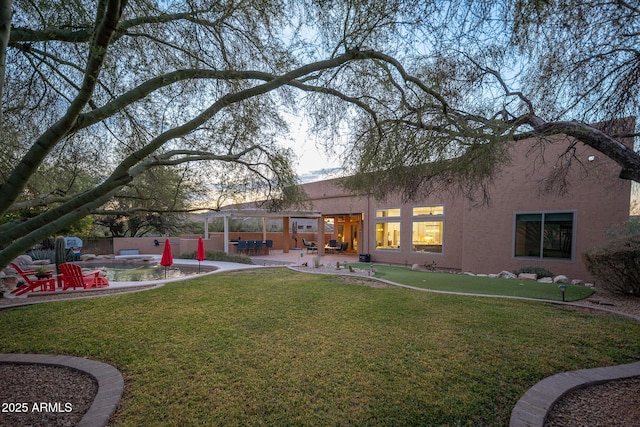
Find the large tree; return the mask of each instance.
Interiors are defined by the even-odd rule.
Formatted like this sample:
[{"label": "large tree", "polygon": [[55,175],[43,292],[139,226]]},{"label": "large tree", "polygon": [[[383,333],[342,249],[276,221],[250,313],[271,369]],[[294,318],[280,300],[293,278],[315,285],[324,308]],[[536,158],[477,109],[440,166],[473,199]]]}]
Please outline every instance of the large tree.
[{"label": "large tree", "polygon": [[[542,142],[564,144],[567,152],[558,160],[554,176],[549,178],[549,191],[566,191],[566,176],[572,168],[580,167],[580,160],[575,157],[575,145],[582,143],[594,148],[619,164],[621,178],[640,182],[640,146],[632,144],[637,134],[634,119],[640,110],[638,91],[640,84],[640,6],[623,1],[596,2],[575,0],[559,2],[532,0],[482,0],[471,2],[455,0],[441,3],[442,9],[427,28],[429,32],[417,30],[417,39],[433,48],[415,54],[414,71],[441,98],[429,99],[399,78],[396,84],[403,96],[388,106],[386,115],[360,133],[352,147],[353,170],[357,172],[348,183],[364,190],[375,187],[377,194],[402,191],[407,198],[438,189],[457,187],[471,196],[483,195],[496,171],[509,160],[509,148],[515,143],[534,136]],[[378,175],[374,185],[369,177],[374,172]],[[381,172],[380,164],[391,165]]]},{"label": "large tree", "polygon": [[[2,140],[7,142],[0,191],[0,215],[9,215],[18,205],[47,207],[39,215],[0,226],[0,266],[43,238],[98,210],[150,169],[193,162],[215,162],[224,178],[214,185],[268,199],[274,207],[291,199],[295,181],[287,151],[278,146],[278,137],[287,130],[280,111],[304,111],[313,122],[313,130],[329,141],[347,128],[357,172],[382,174],[376,185],[386,182],[410,195],[418,188],[437,189],[436,183],[454,181],[468,191],[485,182],[508,155],[508,145],[531,136],[568,135],[603,152],[620,164],[622,177],[640,181],[640,156],[617,141],[616,134],[556,115],[545,115],[548,110],[534,95],[511,89],[516,80],[504,79],[505,46],[515,46],[501,27],[492,26],[497,16],[502,24],[514,24],[514,5],[534,2],[506,2],[495,9],[492,2],[397,0],[363,2],[355,0],[270,2],[185,0],[169,2],[111,0],[44,2],[20,0],[0,5],[0,57],[4,79],[2,83]],[[76,168],[96,180],[90,186],[78,185],[63,193],[36,193],[46,187],[30,184],[36,179],[61,172],[66,159],[72,158]],[[525,36],[517,41],[526,46]]]}]

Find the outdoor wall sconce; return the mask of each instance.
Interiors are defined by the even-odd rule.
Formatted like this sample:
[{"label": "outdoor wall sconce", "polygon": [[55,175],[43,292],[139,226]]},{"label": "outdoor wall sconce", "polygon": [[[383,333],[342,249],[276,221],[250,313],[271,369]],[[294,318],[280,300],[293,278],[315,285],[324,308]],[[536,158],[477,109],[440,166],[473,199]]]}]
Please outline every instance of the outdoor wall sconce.
[{"label": "outdoor wall sconce", "polygon": [[562,301],[565,302],[565,293],[567,286],[564,284],[562,284],[558,286],[562,294]]}]

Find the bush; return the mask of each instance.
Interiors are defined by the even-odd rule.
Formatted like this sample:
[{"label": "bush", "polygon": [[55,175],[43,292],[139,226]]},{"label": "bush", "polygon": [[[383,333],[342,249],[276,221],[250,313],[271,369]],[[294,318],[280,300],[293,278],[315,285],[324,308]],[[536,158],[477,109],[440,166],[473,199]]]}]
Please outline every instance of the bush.
[{"label": "bush", "polygon": [[550,271],[542,267],[536,266],[527,266],[514,271],[514,274],[518,275],[522,273],[532,274],[536,274],[538,278],[548,277],[552,277],[556,276]]},{"label": "bush", "polygon": [[611,241],[603,246],[590,249],[584,252],[582,256],[585,265],[588,271],[599,280],[598,284],[613,292],[640,297],[640,252],[640,235],[636,235],[619,238]]},{"label": "bush", "polygon": [[34,249],[27,252],[27,254],[34,260],[48,260],[53,263],[55,260],[55,251],[52,249]]},{"label": "bush", "polygon": [[[217,261],[232,262],[246,264],[252,264],[253,262],[249,257],[241,255],[228,255],[223,251],[205,251],[205,259],[209,261]],[[180,255],[181,258],[188,259],[196,259],[196,252],[184,253]]]}]

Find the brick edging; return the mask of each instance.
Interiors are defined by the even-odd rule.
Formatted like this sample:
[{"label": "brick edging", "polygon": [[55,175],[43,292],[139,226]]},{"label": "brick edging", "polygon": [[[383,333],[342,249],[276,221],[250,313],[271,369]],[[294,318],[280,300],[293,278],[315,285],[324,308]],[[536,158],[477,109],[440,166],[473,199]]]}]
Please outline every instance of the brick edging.
[{"label": "brick edging", "polygon": [[539,382],[527,391],[520,399],[512,411],[509,427],[542,427],[546,420],[547,414],[555,403],[568,393],[574,390],[615,380],[640,376],[640,362],[628,364],[571,371],[560,373],[546,378]]},{"label": "brick edging", "polygon": [[50,365],[71,368],[86,373],[96,380],[98,387],[97,392],[90,407],[77,425],[83,427],[106,426],[110,417],[115,411],[123,393],[124,387],[124,381],[122,376],[116,368],[108,364],[84,358],[58,355],[22,354],[0,354],[0,363],[32,364]]}]

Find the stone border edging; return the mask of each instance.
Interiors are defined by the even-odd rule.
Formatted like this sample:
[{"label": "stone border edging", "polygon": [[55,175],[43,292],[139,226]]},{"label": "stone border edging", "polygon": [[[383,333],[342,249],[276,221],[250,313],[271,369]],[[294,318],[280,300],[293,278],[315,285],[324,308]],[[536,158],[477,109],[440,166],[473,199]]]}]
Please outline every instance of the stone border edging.
[{"label": "stone border edging", "polygon": [[124,381],[122,376],[116,368],[108,364],[85,358],[57,355],[23,354],[0,354],[0,363],[52,365],[69,368],[86,373],[97,381],[98,389],[91,405],[77,425],[83,427],[106,426],[110,417],[115,411],[123,393],[124,387]]},{"label": "stone border edging", "polygon": [[560,373],[546,378],[539,382],[531,388],[521,397],[512,411],[509,427],[543,427],[547,416],[553,405],[568,393],[574,390],[615,380],[640,376],[640,361],[629,364],[571,371]]}]

